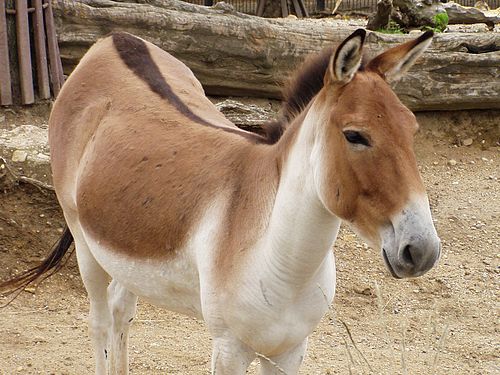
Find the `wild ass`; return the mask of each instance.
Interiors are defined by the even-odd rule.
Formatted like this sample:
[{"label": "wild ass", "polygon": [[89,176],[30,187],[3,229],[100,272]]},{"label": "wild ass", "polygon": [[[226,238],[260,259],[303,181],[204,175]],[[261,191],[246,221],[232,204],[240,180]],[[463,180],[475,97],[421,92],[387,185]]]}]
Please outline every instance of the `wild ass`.
[{"label": "wild ass", "polygon": [[398,99],[387,83],[405,73],[431,42],[432,32],[391,49],[361,66],[365,30],[357,30],[333,52],[325,52],[305,65],[288,88],[281,119],[267,126],[264,137],[234,127],[207,99],[200,84],[186,66],[161,49],[128,33],[116,33],[94,44],[62,88],[50,118],[50,140],[54,185],[69,228],[47,262],[9,283],[22,287],[58,265],[74,238],[80,272],[90,299],[90,331],[94,344],[97,374],[128,372],[128,331],[135,314],[138,296],[167,309],[204,319],[213,338],[212,374],[244,374],[251,361],[259,355],[271,360],[261,360],[261,374],[296,374],[305,354],[307,339],[328,308],[325,298],[331,303],[335,290],[335,269],[332,249],[342,220],[380,251],[390,273],[397,278],[416,277],[428,271],[439,258],[440,246],[413,151],[413,138],[418,126],[415,117]]}]

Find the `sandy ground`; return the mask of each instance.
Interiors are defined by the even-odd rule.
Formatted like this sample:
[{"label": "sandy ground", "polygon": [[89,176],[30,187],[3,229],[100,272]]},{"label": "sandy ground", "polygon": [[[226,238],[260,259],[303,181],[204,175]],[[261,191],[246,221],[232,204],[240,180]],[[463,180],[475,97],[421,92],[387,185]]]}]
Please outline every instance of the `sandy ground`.
[{"label": "sandy ground", "polygon": [[[335,246],[338,275],[338,288],[334,303],[310,338],[309,349],[300,374],[500,374],[498,313],[499,309],[500,221],[499,166],[500,112],[477,111],[419,115],[421,126],[416,142],[416,152],[429,195],[438,231],[443,241],[443,255],[438,267],[423,277],[411,280],[394,280],[386,270],[379,253],[363,244],[353,233],[344,227]],[[93,372],[93,361],[86,323],[88,303],[73,257],[64,269],[35,289],[24,292],[9,306],[0,310],[0,374],[88,374]],[[191,318],[174,314],[140,302],[137,317],[131,331],[131,374],[209,374],[210,340],[203,323]],[[30,185],[12,186],[4,175],[0,183],[0,279],[33,265],[43,257],[59,235],[64,223],[54,195]],[[253,375],[258,369],[257,361],[249,371]],[[8,302],[6,298],[0,298],[0,303]]]}]

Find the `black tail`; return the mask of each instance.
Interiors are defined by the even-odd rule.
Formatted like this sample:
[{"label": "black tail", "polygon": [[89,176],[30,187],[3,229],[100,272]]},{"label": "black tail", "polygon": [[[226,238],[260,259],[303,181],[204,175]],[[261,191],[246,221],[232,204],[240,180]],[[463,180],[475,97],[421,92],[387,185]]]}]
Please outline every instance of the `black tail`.
[{"label": "black tail", "polygon": [[52,251],[48,257],[39,265],[25,271],[11,279],[6,281],[0,282],[0,290],[2,295],[10,295],[15,294],[11,301],[7,302],[7,306],[13,300],[27,287],[35,281],[39,280],[41,282],[55,273],[62,268],[70,257],[74,250],[74,248],[65,259],[65,256],[73,241],[73,237],[69,229],[66,227],[63,232],[62,236],[54,246]]}]

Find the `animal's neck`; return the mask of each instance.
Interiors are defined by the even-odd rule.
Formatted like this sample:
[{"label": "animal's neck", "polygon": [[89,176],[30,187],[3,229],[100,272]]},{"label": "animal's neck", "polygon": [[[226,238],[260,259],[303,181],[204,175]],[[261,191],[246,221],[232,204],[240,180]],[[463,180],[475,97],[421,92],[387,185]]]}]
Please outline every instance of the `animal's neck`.
[{"label": "animal's neck", "polygon": [[303,119],[301,126],[297,128],[284,157],[280,182],[266,237],[266,253],[264,257],[272,271],[282,281],[295,284],[299,287],[301,283],[306,282],[312,278],[321,266],[337,236],[340,220],[329,212],[319,199],[314,180],[314,172],[321,161],[321,144],[319,127],[324,121],[317,114],[314,102]]}]

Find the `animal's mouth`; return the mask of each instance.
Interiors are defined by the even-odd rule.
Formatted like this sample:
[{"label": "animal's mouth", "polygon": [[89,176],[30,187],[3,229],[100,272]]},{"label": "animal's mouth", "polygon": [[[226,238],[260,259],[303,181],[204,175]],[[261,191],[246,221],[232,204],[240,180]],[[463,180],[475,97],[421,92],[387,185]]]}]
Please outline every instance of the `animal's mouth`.
[{"label": "animal's mouth", "polygon": [[385,249],[382,249],[382,251],[383,257],[387,267],[389,270],[392,276],[397,279],[401,279],[401,277],[396,274],[390,262],[389,261],[387,254]]}]

